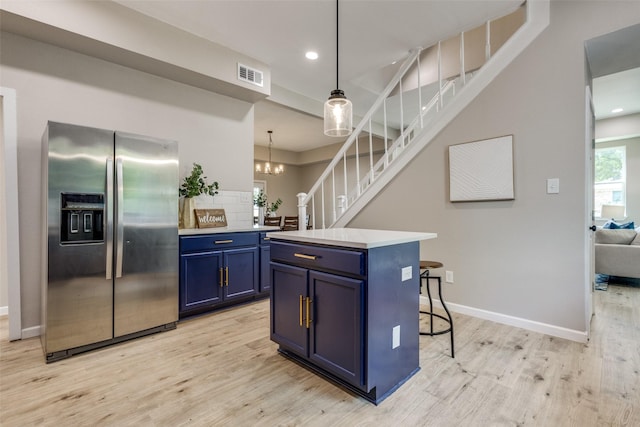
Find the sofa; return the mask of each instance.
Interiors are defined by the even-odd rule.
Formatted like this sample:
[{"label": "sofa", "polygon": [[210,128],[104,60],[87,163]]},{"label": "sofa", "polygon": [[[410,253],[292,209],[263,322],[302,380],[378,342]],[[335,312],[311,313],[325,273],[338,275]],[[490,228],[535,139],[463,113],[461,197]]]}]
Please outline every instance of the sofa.
[{"label": "sofa", "polygon": [[595,233],[595,273],[602,274],[613,276],[633,278],[640,278],[640,227],[636,229],[598,229]]}]

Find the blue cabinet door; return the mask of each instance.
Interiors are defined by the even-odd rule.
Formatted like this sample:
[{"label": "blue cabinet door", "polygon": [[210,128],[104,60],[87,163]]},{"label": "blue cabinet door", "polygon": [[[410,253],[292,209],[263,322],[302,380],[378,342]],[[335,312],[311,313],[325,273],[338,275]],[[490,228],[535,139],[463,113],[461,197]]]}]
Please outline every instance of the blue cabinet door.
[{"label": "blue cabinet door", "polygon": [[270,338],[280,346],[307,358],[308,350],[308,337],[306,304],[308,296],[307,289],[307,282],[308,270],[303,268],[271,262],[271,281],[272,285],[271,292],[271,331]]},{"label": "blue cabinet door", "polygon": [[223,270],[223,261],[221,252],[199,252],[201,253],[186,254],[180,255],[180,260],[181,264],[180,269],[180,311],[186,311],[208,306],[221,301],[222,297],[221,277]]},{"label": "blue cabinet door", "polygon": [[262,293],[269,292],[271,288],[270,267],[270,245],[260,246],[260,287],[259,292]]},{"label": "blue cabinet door", "polygon": [[230,249],[224,251],[224,264],[225,268],[224,277],[224,300],[249,296],[257,293],[258,273],[258,267],[259,263],[257,246],[248,248]]},{"label": "blue cabinet door", "polygon": [[364,321],[362,311],[364,304],[363,296],[364,281],[311,270],[309,276],[310,295],[312,296],[311,311],[309,357],[316,365],[358,387],[364,386]]}]

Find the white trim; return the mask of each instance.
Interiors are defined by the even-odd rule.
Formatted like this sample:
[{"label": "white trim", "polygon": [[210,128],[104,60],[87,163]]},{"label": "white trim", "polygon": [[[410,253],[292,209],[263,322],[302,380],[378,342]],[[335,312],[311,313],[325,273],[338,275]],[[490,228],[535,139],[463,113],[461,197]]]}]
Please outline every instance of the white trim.
[{"label": "white trim", "polygon": [[0,307],[0,316],[7,316],[8,314],[8,306],[4,306]]},{"label": "white trim", "polygon": [[41,335],[41,331],[42,329],[40,325],[36,326],[23,329],[21,333],[22,335],[22,339],[26,339],[39,336]]},{"label": "white trim", "polygon": [[[552,336],[582,343],[586,343],[588,340],[587,332],[569,329],[562,327],[548,324],[526,319],[466,306],[458,304],[447,302],[447,306],[450,311],[486,320]],[[427,297],[420,295],[420,305],[427,305],[428,301]],[[434,307],[443,308],[439,300],[433,298]]]},{"label": "white trim", "polygon": [[3,128],[5,175],[6,237],[5,241],[0,243],[8,246],[11,241],[11,251],[6,251],[8,295],[8,310],[11,314],[9,318],[9,340],[21,339],[21,308],[20,285],[20,260],[19,227],[17,163],[17,117],[16,90],[0,86],[0,95],[3,105]]}]

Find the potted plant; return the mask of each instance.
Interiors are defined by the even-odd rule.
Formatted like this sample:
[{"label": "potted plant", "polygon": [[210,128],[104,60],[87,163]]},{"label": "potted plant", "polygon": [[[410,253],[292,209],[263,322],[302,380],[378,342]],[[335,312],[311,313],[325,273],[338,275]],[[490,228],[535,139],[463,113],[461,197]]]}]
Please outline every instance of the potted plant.
[{"label": "potted plant", "polygon": [[275,216],[276,212],[281,204],[283,203],[281,199],[279,197],[275,202],[268,204],[267,209],[268,215],[271,216]]},{"label": "potted plant", "polygon": [[211,184],[206,183],[207,177],[203,175],[203,170],[201,165],[194,163],[190,175],[184,177],[183,183],[179,189],[179,194],[184,197],[183,208],[180,216],[182,228],[194,228],[195,224],[194,207],[195,207],[194,198],[201,195],[211,195],[212,197],[218,194],[219,184],[215,181]]},{"label": "potted plant", "polygon": [[264,209],[267,204],[267,197],[262,189],[256,194],[254,194],[254,206],[258,207],[258,224],[264,224]]}]

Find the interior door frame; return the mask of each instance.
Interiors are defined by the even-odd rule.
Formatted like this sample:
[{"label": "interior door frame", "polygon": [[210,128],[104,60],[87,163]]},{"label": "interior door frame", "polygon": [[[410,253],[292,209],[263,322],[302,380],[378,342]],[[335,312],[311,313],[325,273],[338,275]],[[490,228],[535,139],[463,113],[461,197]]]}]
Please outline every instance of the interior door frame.
[{"label": "interior door frame", "polygon": [[[595,224],[593,211],[594,199],[594,162],[595,140],[595,116],[591,90],[591,80],[585,87],[585,178],[586,185],[585,210],[585,224],[592,228]],[[593,303],[593,296],[595,285],[595,255],[594,232],[589,229],[586,234],[585,257],[585,329],[588,340],[590,337],[590,332],[591,320],[595,311]]]},{"label": "interior door frame", "polygon": [[19,213],[18,200],[17,157],[17,115],[16,90],[0,86],[0,97],[2,104],[2,143],[4,166],[3,170],[5,189],[3,193],[4,201],[4,211],[1,216],[5,222],[2,227],[0,244],[4,245],[2,253],[3,258],[0,263],[7,282],[8,295],[9,341],[17,340],[22,338],[21,308],[20,267]]}]

